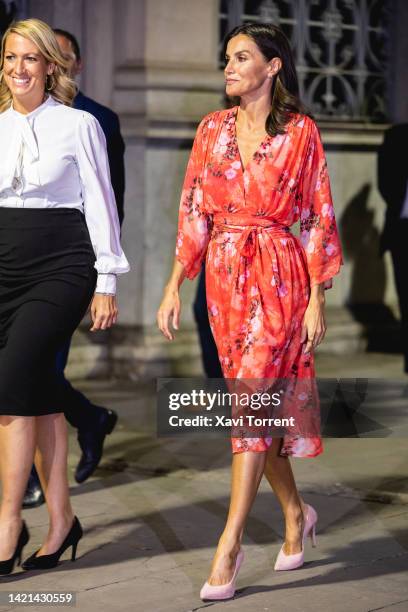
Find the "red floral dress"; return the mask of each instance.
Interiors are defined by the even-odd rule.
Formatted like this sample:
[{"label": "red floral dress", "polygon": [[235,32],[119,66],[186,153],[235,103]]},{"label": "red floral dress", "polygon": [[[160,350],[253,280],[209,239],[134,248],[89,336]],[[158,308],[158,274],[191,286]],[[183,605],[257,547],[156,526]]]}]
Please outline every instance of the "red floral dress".
[{"label": "red floral dress", "polygon": [[[326,161],[317,126],[311,118],[298,114],[288,123],[286,133],[272,137],[267,135],[244,169],[241,161],[236,138],[236,119],[238,107],[207,114],[198,127],[187,169],[180,204],[176,257],[183,264],[187,278],[193,279],[197,274],[206,255],[206,287],[209,318],[225,378],[239,379],[314,378],[314,354],[305,354],[300,340],[303,317],[309,298],[311,286],[322,283],[329,289],[332,277],[338,273],[342,262],[341,248],[335,220]],[[282,456],[313,457],[323,452],[319,435],[306,437],[285,435],[280,452]],[[232,437],[232,452],[265,451],[270,447],[272,437]],[[300,218],[300,241],[288,228]]]}]

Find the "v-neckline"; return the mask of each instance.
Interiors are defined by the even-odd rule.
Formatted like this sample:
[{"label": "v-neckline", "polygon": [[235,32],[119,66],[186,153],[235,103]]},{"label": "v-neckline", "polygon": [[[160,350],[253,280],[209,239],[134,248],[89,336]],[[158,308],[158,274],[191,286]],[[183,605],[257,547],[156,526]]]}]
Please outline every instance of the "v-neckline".
[{"label": "v-neckline", "polygon": [[253,152],[246,163],[245,165],[240,152],[237,135],[236,124],[239,107],[240,106],[236,106],[234,110],[233,119],[234,126],[233,127],[234,131],[233,135],[235,142],[237,154],[241,167],[242,174],[245,175],[247,172],[249,167],[254,160],[255,156],[266,143],[271,136],[267,133],[257,147]]}]

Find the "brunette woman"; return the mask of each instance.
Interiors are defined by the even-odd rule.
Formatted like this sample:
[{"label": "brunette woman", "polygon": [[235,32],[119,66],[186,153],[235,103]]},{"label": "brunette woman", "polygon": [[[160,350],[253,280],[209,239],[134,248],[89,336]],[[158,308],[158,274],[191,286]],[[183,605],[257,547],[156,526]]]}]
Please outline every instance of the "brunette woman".
[{"label": "brunette woman", "polygon": [[[299,100],[296,72],[288,40],[280,29],[272,25],[248,24],[234,29],[227,38],[225,75],[227,96],[240,99],[238,106],[208,114],[199,125],[187,169],[180,206],[176,259],[158,314],[158,325],[168,339],[173,339],[168,320],[178,329],[180,312],[179,287],[185,277],[192,278],[199,272],[202,260],[206,256],[208,313],[225,378],[254,379],[314,378],[313,351],[325,335],[324,292],[341,266],[341,250],[335,221],[325,158],[316,124],[305,112]],[[292,569],[303,565],[305,537],[314,535],[318,513],[301,499],[294,480],[289,457],[314,457],[323,452],[320,437],[288,435],[283,438],[241,436],[232,438],[233,455],[231,500],[227,521],[214,558],[210,575],[201,592],[202,599],[226,599],[234,596],[236,575],[243,558],[241,543],[245,523],[263,475],[267,478],[281,505],[286,523],[285,540],[275,564],[275,570]],[[288,229],[301,217],[300,242]]]}]

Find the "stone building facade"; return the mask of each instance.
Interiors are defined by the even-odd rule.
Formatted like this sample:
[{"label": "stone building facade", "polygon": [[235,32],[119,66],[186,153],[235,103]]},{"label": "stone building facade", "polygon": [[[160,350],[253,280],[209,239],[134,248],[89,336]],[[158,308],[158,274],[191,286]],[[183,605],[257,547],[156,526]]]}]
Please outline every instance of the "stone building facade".
[{"label": "stone building facade", "polygon": [[[111,107],[119,113],[126,146],[126,196],[123,244],[133,270],[119,281],[120,324],[105,337],[94,338],[83,327],[76,335],[70,363],[70,373],[73,377],[112,374],[135,376],[200,372],[199,352],[190,306],[196,285],[187,281],[182,289],[183,303],[182,328],[173,344],[165,342],[156,331],[155,315],[172,262],[181,182],[196,126],[203,114],[223,106],[223,75],[219,66],[220,14],[233,7],[228,19],[239,19],[239,3],[213,0],[34,0],[15,2],[20,16],[37,16],[54,26],[72,31],[79,38],[84,58],[81,87],[86,94]],[[407,52],[408,2],[395,0],[392,4],[387,29],[386,111],[384,120],[375,122],[363,118],[348,120],[335,115],[319,120],[327,156],[336,211],[345,250],[344,270],[327,295],[329,330],[322,351],[345,351],[363,349],[367,346],[367,332],[372,322],[383,326],[398,315],[389,258],[378,258],[378,241],[384,214],[384,204],[376,188],[376,151],[388,122],[408,121],[407,79],[403,77]],[[241,10],[274,11],[291,2],[241,2]],[[297,0],[297,8],[320,3]],[[332,14],[329,26],[335,28],[336,15]]]}]

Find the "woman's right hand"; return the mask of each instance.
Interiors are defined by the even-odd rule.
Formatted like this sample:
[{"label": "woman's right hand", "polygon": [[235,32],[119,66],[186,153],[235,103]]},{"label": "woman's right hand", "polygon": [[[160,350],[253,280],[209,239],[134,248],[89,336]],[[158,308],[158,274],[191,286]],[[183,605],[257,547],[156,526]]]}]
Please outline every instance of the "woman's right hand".
[{"label": "woman's right hand", "polygon": [[178,330],[181,307],[181,302],[179,296],[179,292],[177,287],[173,285],[168,285],[165,290],[163,299],[157,313],[157,320],[158,326],[161,331],[168,340],[173,340],[174,338],[169,328],[170,318],[172,319],[172,325],[174,329]]}]

